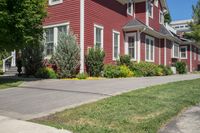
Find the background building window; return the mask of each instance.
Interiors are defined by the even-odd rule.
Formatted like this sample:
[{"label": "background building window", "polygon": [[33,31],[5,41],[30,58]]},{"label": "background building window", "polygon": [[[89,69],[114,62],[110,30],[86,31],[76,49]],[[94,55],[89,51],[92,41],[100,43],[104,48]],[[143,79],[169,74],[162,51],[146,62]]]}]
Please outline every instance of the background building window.
[{"label": "background building window", "polygon": [[146,53],[146,61],[154,62],[154,39],[151,37],[147,36],[146,39],[145,51]]},{"label": "background building window", "polygon": [[103,27],[101,26],[95,25],[94,28],[94,43],[95,47],[102,48],[103,48]]},{"label": "background building window", "polygon": [[187,46],[182,46],[180,49],[180,55],[181,59],[187,59]]},{"label": "background building window", "polygon": [[115,31],[113,31],[113,59],[115,60],[119,58],[120,50],[120,33]]}]

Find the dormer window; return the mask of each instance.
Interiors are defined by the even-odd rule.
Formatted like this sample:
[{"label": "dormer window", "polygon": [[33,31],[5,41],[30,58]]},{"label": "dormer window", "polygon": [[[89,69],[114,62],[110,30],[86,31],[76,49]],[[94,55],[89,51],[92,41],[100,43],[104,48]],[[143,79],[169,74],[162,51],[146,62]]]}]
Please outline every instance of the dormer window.
[{"label": "dormer window", "polygon": [[148,11],[149,17],[153,18],[153,5],[150,1],[148,4]]},{"label": "dormer window", "polygon": [[158,6],[158,0],[154,0],[154,3],[157,8]]},{"label": "dormer window", "polygon": [[162,11],[160,11],[159,20],[160,24],[164,24],[164,16]]},{"label": "dormer window", "polygon": [[133,16],[133,1],[132,0],[128,0],[127,7],[127,14]]},{"label": "dormer window", "polygon": [[64,2],[62,1],[64,0],[49,0],[49,5],[56,5]]}]

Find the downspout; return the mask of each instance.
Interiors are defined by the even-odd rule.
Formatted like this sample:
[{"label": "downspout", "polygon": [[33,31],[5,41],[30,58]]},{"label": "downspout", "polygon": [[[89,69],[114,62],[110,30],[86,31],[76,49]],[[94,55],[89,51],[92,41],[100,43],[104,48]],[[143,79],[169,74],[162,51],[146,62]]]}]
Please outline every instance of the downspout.
[{"label": "downspout", "polygon": [[167,41],[165,37],[164,40],[164,66],[168,65],[167,64],[167,51],[166,46],[167,48]]},{"label": "downspout", "polygon": [[141,60],[141,33],[145,31],[146,29],[146,27],[145,27],[140,31],[141,30],[137,30],[137,39],[138,53],[138,58],[137,62],[139,63]]},{"label": "downspout", "polygon": [[192,45],[190,43],[190,72],[194,71],[193,70],[192,66],[193,68],[192,58],[193,60],[192,52],[193,54],[192,49]]},{"label": "downspout", "polygon": [[84,73],[84,64],[85,66],[84,59],[84,31],[85,25],[84,27],[85,23],[85,10],[84,3],[85,5],[85,0],[80,0],[80,73]]}]

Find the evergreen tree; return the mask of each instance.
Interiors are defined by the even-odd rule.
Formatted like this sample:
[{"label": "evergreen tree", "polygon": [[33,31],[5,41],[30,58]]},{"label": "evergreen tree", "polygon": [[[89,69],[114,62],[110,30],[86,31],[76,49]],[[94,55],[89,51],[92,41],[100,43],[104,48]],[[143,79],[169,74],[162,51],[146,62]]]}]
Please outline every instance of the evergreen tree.
[{"label": "evergreen tree", "polygon": [[164,17],[164,22],[169,24],[169,22],[170,24],[172,20],[171,17],[170,13],[167,13]]},{"label": "evergreen tree", "polygon": [[58,69],[58,74],[60,78],[71,78],[75,77],[79,68],[80,64],[80,49],[75,35],[71,33],[69,33],[69,36],[63,33],[59,35],[59,39],[58,44],[56,48],[55,54],[53,55],[52,60],[56,65]]},{"label": "evergreen tree", "polygon": [[193,20],[195,20],[191,23],[190,24],[191,29],[192,31],[191,33],[187,33],[186,36],[188,38],[197,41],[195,42],[200,42],[200,0],[198,0],[197,4],[195,5],[193,5]]}]

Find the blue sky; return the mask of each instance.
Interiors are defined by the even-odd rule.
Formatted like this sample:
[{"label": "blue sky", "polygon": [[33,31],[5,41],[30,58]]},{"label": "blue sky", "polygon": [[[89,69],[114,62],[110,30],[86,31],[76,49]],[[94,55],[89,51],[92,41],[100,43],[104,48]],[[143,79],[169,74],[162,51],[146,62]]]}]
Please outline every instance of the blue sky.
[{"label": "blue sky", "polygon": [[172,20],[178,20],[191,19],[192,17],[192,5],[196,5],[196,4],[198,0],[167,0],[168,5],[172,18]]}]

